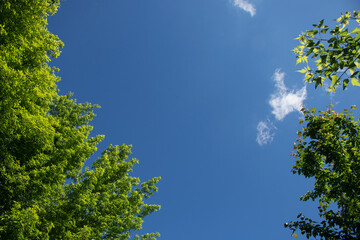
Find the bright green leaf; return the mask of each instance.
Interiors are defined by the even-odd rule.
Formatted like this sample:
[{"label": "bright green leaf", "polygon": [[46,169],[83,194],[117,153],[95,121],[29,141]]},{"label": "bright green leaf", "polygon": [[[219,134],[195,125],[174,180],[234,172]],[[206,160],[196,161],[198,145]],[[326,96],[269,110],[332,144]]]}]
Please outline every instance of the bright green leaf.
[{"label": "bright green leaf", "polygon": [[360,86],[360,83],[358,79],[356,78],[351,78],[351,81],[352,85],[356,86]]}]

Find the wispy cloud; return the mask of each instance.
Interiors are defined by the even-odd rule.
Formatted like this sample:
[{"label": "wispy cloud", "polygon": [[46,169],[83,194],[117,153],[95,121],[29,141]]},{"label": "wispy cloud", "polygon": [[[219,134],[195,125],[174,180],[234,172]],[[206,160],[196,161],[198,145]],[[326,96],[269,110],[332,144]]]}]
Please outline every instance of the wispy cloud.
[{"label": "wispy cloud", "polygon": [[259,145],[261,146],[272,142],[275,134],[274,131],[276,128],[271,121],[267,120],[269,121],[260,121],[257,126],[257,131],[258,131],[256,140]]},{"label": "wispy cloud", "polygon": [[[272,108],[272,113],[276,120],[282,120],[289,114],[294,111],[300,111],[301,106],[303,102],[306,98],[307,92],[305,86],[299,90],[290,90],[286,87],[284,82],[285,78],[285,73],[280,71],[280,69],[276,69],[273,76],[273,80],[275,81],[275,91],[270,98],[269,103]],[[271,143],[274,139],[276,127],[272,121],[268,119],[267,121],[260,121],[257,126],[257,136],[256,141],[260,146]]]},{"label": "wispy cloud", "polygon": [[285,74],[278,69],[274,72],[273,78],[275,82],[276,92],[272,94],[269,103],[272,108],[273,108],[272,112],[277,120],[282,120],[290,113],[294,111],[300,111],[300,107],[303,102],[306,98],[307,93],[305,86],[297,91],[289,91],[286,87],[284,83]]},{"label": "wispy cloud", "polygon": [[254,6],[254,5],[245,0],[234,0],[234,5],[242,9],[247,12],[249,12],[251,16],[254,16],[256,14],[256,10]]}]

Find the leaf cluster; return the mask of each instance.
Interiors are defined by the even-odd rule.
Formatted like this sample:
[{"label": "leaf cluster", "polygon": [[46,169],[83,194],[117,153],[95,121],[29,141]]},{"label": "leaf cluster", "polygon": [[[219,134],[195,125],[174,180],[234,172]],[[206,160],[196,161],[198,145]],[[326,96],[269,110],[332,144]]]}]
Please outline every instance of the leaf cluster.
[{"label": "leaf cluster", "polygon": [[[335,91],[336,87],[340,85],[345,89],[350,81],[353,86],[360,86],[359,78],[360,74],[359,70],[360,66],[359,60],[360,52],[360,11],[353,11],[352,14],[347,12],[337,19],[337,24],[332,28],[324,24],[324,19],[317,24],[313,25],[314,29],[301,34],[297,38],[301,44],[293,50],[296,54],[297,64],[305,62],[306,66],[298,72],[305,74],[304,81],[310,83],[315,82],[315,89],[318,85],[323,86],[325,79],[332,81],[329,85],[329,91]],[[309,65],[309,56],[313,59],[315,66]],[[356,25],[350,30],[346,27]]]}]

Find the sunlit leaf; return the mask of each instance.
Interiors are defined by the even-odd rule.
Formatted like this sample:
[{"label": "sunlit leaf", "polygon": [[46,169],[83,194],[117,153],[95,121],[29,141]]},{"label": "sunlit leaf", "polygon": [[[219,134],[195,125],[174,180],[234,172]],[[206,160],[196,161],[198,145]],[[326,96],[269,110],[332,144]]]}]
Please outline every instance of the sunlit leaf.
[{"label": "sunlit leaf", "polygon": [[351,81],[352,85],[356,86],[360,86],[360,83],[358,79],[356,78],[351,78]]}]

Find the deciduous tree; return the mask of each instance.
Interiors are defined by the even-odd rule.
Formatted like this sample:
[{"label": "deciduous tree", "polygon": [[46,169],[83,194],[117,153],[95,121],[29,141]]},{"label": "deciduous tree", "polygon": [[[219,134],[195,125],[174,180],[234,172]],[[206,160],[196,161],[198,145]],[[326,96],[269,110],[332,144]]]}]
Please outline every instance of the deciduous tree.
[{"label": "deciduous tree", "polygon": [[[309,191],[300,198],[301,201],[313,200],[319,202],[318,213],[321,219],[315,220],[307,217],[300,213],[297,220],[284,225],[293,231],[293,236],[297,236],[297,229],[308,238],[313,237],[319,239],[360,239],[360,129],[359,122],[355,120],[352,111],[345,110],[339,113],[335,112],[331,104],[326,111],[318,111],[314,108],[310,109],[302,108],[305,121],[299,120],[306,125],[298,133],[298,138],[294,146],[295,152],[291,153],[296,160],[292,170],[294,174],[304,175],[305,177],[314,179],[314,189]],[[331,29],[325,25],[323,20],[312,26],[316,28],[298,36],[301,45],[294,49],[297,56],[297,63],[306,63],[306,65],[300,72],[305,74],[304,81],[310,83],[315,82],[315,87],[323,85],[326,79],[330,80],[329,91],[335,91],[340,84],[345,90],[350,82],[355,86],[360,86],[359,80],[360,32],[360,13],[355,11],[351,14],[347,12],[337,19],[338,25]],[[353,26],[352,30],[348,30],[347,26]],[[308,61],[310,55],[314,62]]]},{"label": "deciduous tree", "polygon": [[[93,110],[99,106],[88,103],[79,104],[69,95],[59,96],[56,82],[60,80],[56,75],[57,69],[49,66],[48,61],[59,56],[63,44],[56,35],[49,32],[47,28],[47,16],[56,13],[59,6],[59,0],[4,0],[0,4],[0,158],[0,239],[127,239],[134,235],[134,231],[141,229],[144,217],[159,209],[159,205],[146,204],[144,200],[158,190],[155,184],[159,181],[159,177],[143,182],[129,174],[138,160],[128,158],[131,153],[131,146],[109,146],[90,168],[83,170],[84,162],[97,151],[97,145],[104,136],[89,137],[92,127],[90,123],[94,116]],[[149,233],[137,238],[146,239],[155,239],[159,234]]]},{"label": "deciduous tree", "polygon": [[314,237],[318,237],[321,239],[360,239],[360,129],[359,122],[354,120],[353,113],[346,110],[338,114],[331,108],[325,111],[320,111],[317,113],[315,109],[308,110],[303,108],[306,126],[302,130],[298,132],[298,139],[294,146],[296,153],[292,152],[296,160],[295,165],[292,171],[307,178],[315,178],[314,189],[309,191],[299,199],[302,201],[314,200],[319,202],[318,210],[321,220],[317,221],[306,217],[300,213],[297,221],[285,224],[285,227],[289,227],[295,233],[298,228],[307,238]]}]

